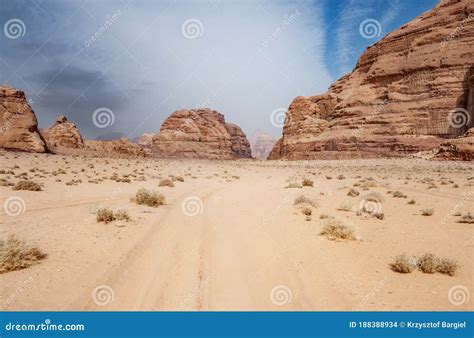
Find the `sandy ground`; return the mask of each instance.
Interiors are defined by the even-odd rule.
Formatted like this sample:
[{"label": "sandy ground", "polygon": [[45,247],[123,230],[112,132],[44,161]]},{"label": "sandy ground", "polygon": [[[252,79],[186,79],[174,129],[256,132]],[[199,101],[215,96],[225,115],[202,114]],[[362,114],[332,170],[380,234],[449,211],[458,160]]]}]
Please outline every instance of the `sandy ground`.
[{"label": "sandy ground", "polygon": [[[473,300],[466,298],[473,289],[473,224],[458,223],[460,216],[452,216],[453,211],[474,212],[474,175],[472,163],[434,162],[419,160],[388,160],[269,162],[249,161],[196,161],[102,159],[2,152],[0,168],[15,174],[0,174],[0,178],[16,184],[18,174],[25,172],[29,178],[43,185],[43,191],[14,191],[11,186],[0,186],[2,201],[0,237],[4,239],[13,234],[47,253],[47,258],[26,269],[0,274],[0,303],[5,310],[464,310],[473,308]],[[456,259],[460,266],[455,275],[427,274],[417,271],[407,274],[394,273],[388,265],[397,254],[420,255],[427,252]],[[354,224],[358,241],[332,241],[320,235],[323,213]],[[155,208],[135,204],[129,200],[141,187],[157,190],[166,196],[166,205]],[[363,197],[376,191],[384,198],[379,207],[386,217],[382,220],[357,212]],[[125,209],[133,219],[129,222],[117,221],[106,224],[96,222],[94,211],[102,205],[114,210]],[[299,194],[313,199],[318,205],[312,208],[311,221],[292,203]],[[181,175],[185,182],[174,181],[176,187],[159,187],[158,182],[170,175]],[[5,202],[12,197],[20,197],[24,204],[12,214]],[[286,188],[291,181],[300,183],[303,178],[314,180],[314,187]],[[131,183],[117,182],[108,178],[115,172],[119,176],[130,175]],[[396,198],[386,192],[397,190],[405,193],[408,198]],[[361,196],[349,197],[347,193],[354,183]],[[421,209],[434,208],[433,216],[422,216]],[[350,211],[336,210],[344,203],[352,203]],[[72,179],[82,179],[77,185],[65,185]],[[54,176],[52,172],[61,168],[67,173]],[[105,177],[98,185],[87,181]],[[413,206],[407,203],[411,198],[417,202]],[[437,187],[429,188],[431,178]],[[362,188],[369,182],[371,187]]]}]

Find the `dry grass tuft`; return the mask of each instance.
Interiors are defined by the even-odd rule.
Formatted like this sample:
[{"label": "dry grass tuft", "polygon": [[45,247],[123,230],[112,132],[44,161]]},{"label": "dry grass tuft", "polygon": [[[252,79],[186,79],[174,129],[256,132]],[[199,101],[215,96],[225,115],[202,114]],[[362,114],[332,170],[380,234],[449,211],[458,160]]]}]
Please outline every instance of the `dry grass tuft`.
[{"label": "dry grass tuft", "polygon": [[314,184],[312,180],[305,178],[302,182],[302,186],[311,187],[313,187]]},{"label": "dry grass tuft", "polygon": [[412,257],[408,257],[404,252],[404,254],[396,256],[394,260],[390,265],[391,269],[396,272],[403,273],[411,273],[414,269],[416,266],[416,260]]},{"label": "dry grass tuft", "polygon": [[107,208],[101,208],[97,210],[96,215],[96,221],[98,222],[102,222],[106,223],[106,224],[115,220],[116,219],[114,215],[113,211]]},{"label": "dry grass tuft", "polygon": [[165,201],[165,196],[162,194],[155,191],[150,191],[143,188],[137,192],[135,197],[131,200],[140,205],[145,205],[153,207],[157,207],[163,205]]},{"label": "dry grass tuft", "polygon": [[37,247],[31,246],[11,235],[7,240],[0,240],[0,274],[12,271],[23,269],[38,263],[38,262],[47,256],[39,249]]},{"label": "dry grass tuft", "polygon": [[469,212],[467,214],[463,215],[459,221],[457,222],[461,223],[465,223],[472,224],[474,223],[474,215]]},{"label": "dry grass tuft", "polygon": [[32,181],[20,181],[11,189],[16,190],[21,190],[36,191],[40,191],[42,190],[41,186],[37,183]]},{"label": "dry grass tuft", "polygon": [[302,188],[302,186],[297,183],[293,182],[289,183],[285,188]]},{"label": "dry grass tuft", "polygon": [[159,184],[160,187],[173,187],[175,186],[172,180],[170,179],[164,179],[160,181]]},{"label": "dry grass tuft", "polygon": [[437,263],[436,270],[437,272],[451,276],[453,276],[458,268],[458,265],[456,261],[452,259],[448,258],[440,258]]},{"label": "dry grass tuft", "polygon": [[437,266],[438,260],[435,255],[430,253],[427,253],[418,259],[417,264],[418,267],[422,272],[431,274],[436,272],[436,268]]},{"label": "dry grass tuft", "polygon": [[360,194],[356,189],[352,188],[348,191],[347,196],[354,197],[359,196]]},{"label": "dry grass tuft", "polygon": [[294,205],[306,204],[315,207],[317,207],[317,205],[314,201],[307,197],[303,195],[299,195],[294,201]]},{"label": "dry grass tuft", "polygon": [[434,213],[434,209],[432,208],[427,208],[422,210],[422,215],[425,216],[432,216]]},{"label": "dry grass tuft", "polygon": [[324,222],[322,232],[319,234],[327,236],[331,240],[356,240],[355,234],[355,230],[353,226],[348,225],[341,220],[333,219],[329,219]]}]

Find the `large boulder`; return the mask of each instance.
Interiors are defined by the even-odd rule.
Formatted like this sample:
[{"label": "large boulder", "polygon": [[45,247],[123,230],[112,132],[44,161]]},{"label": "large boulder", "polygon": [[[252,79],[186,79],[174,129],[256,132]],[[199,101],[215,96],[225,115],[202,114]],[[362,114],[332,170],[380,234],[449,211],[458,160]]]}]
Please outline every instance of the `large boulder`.
[{"label": "large boulder", "polygon": [[[474,3],[470,0],[444,0],[433,9],[399,28],[368,48],[359,59],[354,70],[334,83],[325,94],[308,97],[297,97],[288,108],[282,137],[270,154],[270,159],[356,158],[402,156],[421,151],[436,149],[440,144],[464,134],[473,125],[472,94],[469,90],[474,60]],[[453,111],[467,111],[466,123],[453,122]]]},{"label": "large boulder", "polygon": [[55,123],[51,127],[41,130],[41,134],[46,142],[49,149],[53,150],[56,148],[84,148],[84,142],[80,133],[78,129],[75,124],[69,122],[65,116],[60,115],[56,119]]},{"label": "large boulder", "polygon": [[224,115],[209,109],[185,109],[174,112],[164,121],[159,132],[153,136],[151,148],[153,153],[158,157],[177,158],[231,159],[251,157],[250,146],[245,135],[240,128],[235,125],[225,123]]},{"label": "large boulder", "polygon": [[35,114],[32,109],[23,92],[7,86],[0,86],[0,148],[31,152],[43,152],[47,151],[46,145],[38,130],[37,120]]}]

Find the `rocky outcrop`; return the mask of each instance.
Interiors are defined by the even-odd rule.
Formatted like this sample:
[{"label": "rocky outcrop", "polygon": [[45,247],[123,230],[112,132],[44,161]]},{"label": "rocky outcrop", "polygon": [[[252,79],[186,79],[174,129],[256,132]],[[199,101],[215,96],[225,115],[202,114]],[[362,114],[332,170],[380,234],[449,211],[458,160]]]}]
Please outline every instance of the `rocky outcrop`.
[{"label": "rocky outcrop", "polygon": [[80,133],[75,124],[69,122],[65,116],[60,115],[56,119],[55,123],[50,127],[46,129],[41,129],[41,134],[46,142],[47,145],[50,150],[54,150],[56,148],[71,148],[75,149],[80,148],[84,148],[84,142]]},{"label": "rocky outcrop", "polygon": [[471,128],[466,134],[465,136],[447,141],[441,144],[435,156],[435,159],[446,160],[453,160],[470,161],[474,160],[474,128]]},{"label": "rocky outcrop", "polygon": [[153,136],[151,150],[157,157],[178,158],[231,159],[250,157],[250,146],[245,135],[240,128],[235,125],[225,123],[224,115],[209,109],[192,109],[190,110],[182,110],[174,112],[164,121],[159,132]]},{"label": "rocky outcrop", "polygon": [[24,92],[15,89],[7,86],[0,86],[0,148],[32,152],[44,152],[48,149],[38,130],[37,121],[36,117],[29,103],[26,99]]},{"label": "rocky outcrop", "polygon": [[103,156],[122,157],[145,157],[146,153],[144,149],[139,145],[131,142],[125,137],[115,140],[102,141],[102,140],[85,140],[86,151],[91,154]]},{"label": "rocky outcrop", "polygon": [[252,156],[258,159],[266,159],[275,145],[276,141],[272,136],[262,131],[256,131],[253,135],[250,140]]},{"label": "rocky outcrop", "polygon": [[230,136],[231,140],[231,149],[234,154],[236,158],[252,158],[250,144],[246,137],[246,136],[239,126],[231,123],[225,123],[226,129]]},{"label": "rocky outcrop", "polygon": [[[357,158],[402,156],[423,151],[436,149],[440,145],[465,133],[473,124],[472,95],[469,91],[469,84],[472,80],[474,53],[474,3],[469,0],[445,0],[433,9],[391,33],[365,51],[359,59],[353,72],[344,76],[334,83],[325,94],[311,97],[297,97],[291,104],[287,112],[283,135],[270,154],[269,159]],[[466,112],[464,122],[454,118],[459,111]]]},{"label": "rocky outcrop", "polygon": [[143,147],[147,147],[145,148],[151,147],[154,134],[150,133],[145,133],[139,137],[138,137],[133,141],[135,142]]}]

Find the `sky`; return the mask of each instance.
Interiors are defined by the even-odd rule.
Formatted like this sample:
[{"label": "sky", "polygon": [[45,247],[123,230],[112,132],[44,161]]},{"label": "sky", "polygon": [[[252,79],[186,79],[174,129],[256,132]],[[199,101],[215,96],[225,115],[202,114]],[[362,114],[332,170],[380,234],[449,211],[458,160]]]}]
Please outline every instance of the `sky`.
[{"label": "sky", "polygon": [[35,112],[41,128],[50,126],[58,115],[64,115],[79,128],[84,137],[105,139],[125,136],[132,139],[146,132],[158,132],[164,119],[176,110],[194,108],[211,108],[224,114],[226,121],[239,125],[249,137],[258,129],[280,137],[284,113],[294,97],[322,94],[337,79],[352,70],[362,52],[390,32],[436,5],[437,0],[293,0],[192,0],[186,1],[160,0],[0,0],[0,84],[12,86],[25,92]]}]

